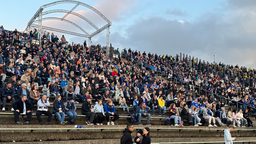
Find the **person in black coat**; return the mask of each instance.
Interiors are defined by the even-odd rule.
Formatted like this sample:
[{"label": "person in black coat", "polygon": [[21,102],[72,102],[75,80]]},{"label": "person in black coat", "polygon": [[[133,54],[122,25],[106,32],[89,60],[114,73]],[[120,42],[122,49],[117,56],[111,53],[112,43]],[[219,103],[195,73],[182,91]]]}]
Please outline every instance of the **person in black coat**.
[{"label": "person in black coat", "polygon": [[[132,92],[129,90],[129,87],[126,87],[126,89],[123,93],[127,103],[132,104],[133,102],[133,98],[134,100]],[[128,96],[128,94],[129,94],[129,95]]]},{"label": "person in black coat", "polygon": [[121,139],[121,144],[133,144],[131,133],[133,132],[133,125],[129,124],[128,124],[126,129],[123,131],[123,135]]},{"label": "person in black coat", "polygon": [[188,124],[192,125],[192,117],[187,110],[188,109],[188,105],[186,104],[184,104],[184,106],[182,110],[180,115],[181,117],[181,119],[185,119],[190,123]]},{"label": "person in black coat", "polygon": [[150,131],[151,130],[147,127],[145,127],[143,131],[143,136],[142,143],[140,144],[151,144]]},{"label": "person in black coat", "polygon": [[63,120],[65,120],[65,112],[64,114],[65,110],[65,107],[63,101],[61,100],[61,96],[57,96],[54,101],[53,106],[53,112],[60,122],[60,124],[64,125],[65,124],[68,122]]},{"label": "person in black coat", "polygon": [[92,108],[91,105],[91,98],[90,96],[86,98],[86,101],[84,101],[82,107],[81,112],[82,114],[87,116],[88,118],[89,116],[89,122],[86,123],[89,125],[94,125],[94,121],[96,117],[95,112],[92,110],[90,109]]},{"label": "person in black coat", "polygon": [[[15,123],[20,124],[21,124],[19,120],[19,117],[20,113],[28,115],[27,116],[27,120],[26,118],[25,124],[29,124],[30,121],[32,116],[32,111],[33,105],[28,101],[26,96],[24,94],[23,96],[22,94],[21,99],[16,100],[13,104],[13,107],[15,111],[14,112]],[[24,106],[25,104],[25,108]]]}]

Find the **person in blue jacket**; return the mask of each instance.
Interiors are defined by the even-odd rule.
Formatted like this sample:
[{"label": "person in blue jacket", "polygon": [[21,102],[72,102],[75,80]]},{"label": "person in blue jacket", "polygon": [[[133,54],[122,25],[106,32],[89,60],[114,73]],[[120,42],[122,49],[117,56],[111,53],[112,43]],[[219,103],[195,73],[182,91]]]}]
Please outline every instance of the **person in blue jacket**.
[{"label": "person in blue jacket", "polygon": [[105,116],[106,114],[107,125],[110,125],[109,118],[110,115],[114,116],[114,118],[111,122],[111,125],[114,125],[114,122],[119,119],[119,115],[117,114],[114,106],[112,101],[107,101],[104,107],[104,109],[106,113]]},{"label": "person in blue jacket", "polygon": [[64,114],[65,110],[65,107],[63,101],[61,100],[61,96],[56,96],[56,97],[53,104],[53,112],[60,122],[60,124],[64,125],[65,124],[68,122],[63,120],[65,120],[65,112]]}]

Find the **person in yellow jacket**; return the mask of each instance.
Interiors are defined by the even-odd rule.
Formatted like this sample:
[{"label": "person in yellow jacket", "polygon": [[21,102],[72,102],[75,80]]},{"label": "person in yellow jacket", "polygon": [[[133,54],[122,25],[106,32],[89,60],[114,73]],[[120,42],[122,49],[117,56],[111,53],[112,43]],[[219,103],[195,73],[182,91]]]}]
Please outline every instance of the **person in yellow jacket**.
[{"label": "person in yellow jacket", "polygon": [[163,115],[165,115],[166,110],[165,101],[161,95],[158,100],[158,104],[159,116],[161,115],[162,109],[163,111]]}]

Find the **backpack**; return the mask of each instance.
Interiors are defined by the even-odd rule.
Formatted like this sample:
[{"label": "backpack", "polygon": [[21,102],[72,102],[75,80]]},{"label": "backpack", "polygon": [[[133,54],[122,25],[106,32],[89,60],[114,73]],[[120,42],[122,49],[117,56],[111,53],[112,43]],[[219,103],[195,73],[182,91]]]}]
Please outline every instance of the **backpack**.
[{"label": "backpack", "polygon": [[131,122],[138,122],[137,116],[132,114],[130,115],[131,117]]},{"label": "backpack", "polygon": [[170,118],[167,117],[165,118],[166,122],[165,120],[165,125],[171,125],[171,123]]}]

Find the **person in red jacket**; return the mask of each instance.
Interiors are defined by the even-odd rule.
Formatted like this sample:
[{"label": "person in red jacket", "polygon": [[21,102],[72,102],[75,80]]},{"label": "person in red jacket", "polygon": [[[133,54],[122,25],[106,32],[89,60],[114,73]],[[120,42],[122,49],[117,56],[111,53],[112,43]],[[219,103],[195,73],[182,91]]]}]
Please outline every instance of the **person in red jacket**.
[{"label": "person in red jacket", "polygon": [[183,126],[183,122],[181,120],[181,116],[180,118],[179,113],[176,113],[176,109],[175,108],[176,106],[173,102],[170,107],[169,113],[169,117],[172,119],[174,119],[175,126]]},{"label": "person in red jacket", "polygon": [[112,73],[113,78],[114,77],[119,75],[118,74],[117,69],[114,69]]}]

